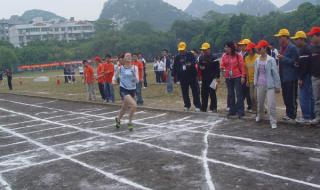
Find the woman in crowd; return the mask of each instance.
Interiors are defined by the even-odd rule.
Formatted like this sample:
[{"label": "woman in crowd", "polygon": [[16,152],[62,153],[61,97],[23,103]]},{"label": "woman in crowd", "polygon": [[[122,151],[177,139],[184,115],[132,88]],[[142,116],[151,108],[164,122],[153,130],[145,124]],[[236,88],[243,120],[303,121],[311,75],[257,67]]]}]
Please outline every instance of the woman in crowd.
[{"label": "woman in crowd", "polygon": [[236,116],[238,113],[238,117],[241,118],[244,116],[244,105],[242,87],[241,87],[245,82],[245,75],[246,77],[244,61],[242,56],[236,52],[236,47],[234,42],[229,42],[225,44],[225,53],[222,57],[221,62],[221,68],[225,70],[225,75],[228,91],[228,105],[230,109],[228,115],[229,116]]},{"label": "woman in crowd", "polygon": [[274,58],[267,54],[267,49],[269,44],[266,40],[261,40],[256,47],[261,56],[256,60],[255,65],[254,84],[257,89],[257,94],[258,106],[257,113],[256,122],[260,122],[263,116],[264,112],[264,107],[265,99],[267,96],[268,109],[270,121],[272,129],[277,128],[277,124],[276,101],[276,93],[280,92],[281,83],[276,61]]},{"label": "woman in crowd", "polygon": [[124,57],[123,63],[118,70],[113,79],[113,83],[116,83],[118,78],[119,78],[120,82],[120,95],[122,99],[122,106],[120,111],[118,115],[115,120],[116,120],[116,128],[120,128],[121,124],[121,120],[123,117],[127,109],[130,109],[129,114],[129,119],[128,128],[131,132],[133,129],[132,118],[137,108],[137,104],[134,98],[135,97],[136,89],[136,84],[139,79],[138,68],[132,64],[132,57],[131,53],[126,53]]},{"label": "woman in crowd", "polygon": [[250,94],[250,98],[252,106],[252,111],[255,112],[257,111],[256,90],[254,86],[254,66],[255,62],[259,56],[256,52],[255,46],[257,46],[252,42],[248,44],[246,48],[246,51],[248,54],[245,58],[246,79],[246,85],[249,89]]}]

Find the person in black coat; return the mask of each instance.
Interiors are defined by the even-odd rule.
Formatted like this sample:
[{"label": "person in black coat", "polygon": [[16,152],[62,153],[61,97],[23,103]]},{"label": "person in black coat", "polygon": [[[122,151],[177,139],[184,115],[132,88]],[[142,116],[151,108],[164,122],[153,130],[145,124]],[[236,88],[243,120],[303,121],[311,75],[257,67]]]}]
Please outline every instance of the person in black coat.
[{"label": "person in black coat", "polygon": [[220,74],[220,63],[217,57],[211,54],[210,48],[210,44],[208,43],[203,43],[201,49],[203,52],[199,59],[199,68],[201,72],[202,76],[201,95],[202,100],[201,105],[202,103],[201,111],[206,112],[207,112],[209,94],[211,99],[210,108],[209,106],[210,112],[217,112],[217,101],[216,90],[216,86],[219,82]]},{"label": "person in black coat", "polygon": [[195,107],[195,111],[199,113],[201,106],[199,91],[199,86],[198,82],[197,77],[196,61],[194,56],[191,52],[187,52],[187,46],[185,42],[180,42],[178,46],[178,50],[179,52],[175,58],[173,66],[172,75],[174,77],[176,76],[178,81],[180,81],[180,84],[182,92],[184,103],[184,107],[185,111],[189,111],[191,107],[191,104],[189,94],[189,87],[191,88],[193,97],[193,102]]},{"label": "person in black coat", "polygon": [[5,75],[6,73],[7,79],[9,90],[13,90],[12,83],[12,77],[13,75],[11,69],[7,69]]}]

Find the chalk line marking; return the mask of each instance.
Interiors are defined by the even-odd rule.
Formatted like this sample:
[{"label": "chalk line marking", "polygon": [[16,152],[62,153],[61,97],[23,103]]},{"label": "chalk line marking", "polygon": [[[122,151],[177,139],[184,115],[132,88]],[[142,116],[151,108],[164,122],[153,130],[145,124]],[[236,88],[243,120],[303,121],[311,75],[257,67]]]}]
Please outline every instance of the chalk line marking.
[{"label": "chalk line marking", "polygon": [[14,117],[18,115],[12,114],[8,114],[10,115],[0,116],[0,119],[10,117]]},{"label": "chalk line marking", "polygon": [[208,130],[207,131],[204,136],[203,140],[205,145],[205,147],[202,153],[203,166],[205,171],[205,176],[209,189],[210,190],[215,190],[215,188],[214,184],[212,180],[212,178],[208,164],[208,157],[207,157],[209,145],[208,140],[208,138],[210,131],[214,126],[213,126]]},{"label": "chalk line marking", "polygon": [[26,121],[13,123],[2,125],[0,125],[0,127],[5,126],[9,126],[23,124],[28,123],[35,122],[38,120],[28,120],[30,121]]},{"label": "chalk line marking", "polygon": [[[123,177],[107,172],[93,166],[87,164],[64,154],[59,153],[55,151],[52,147],[45,145],[30,138],[21,134],[17,133],[12,130],[2,127],[0,127],[1,130],[6,131],[6,132],[26,140],[27,141],[32,144],[34,144],[41,148],[42,148],[53,154],[58,156],[64,159],[71,161],[80,165],[85,168],[90,169],[107,177],[114,180],[131,186],[139,189],[146,190],[150,190],[150,188],[145,187],[141,185]],[[1,110],[3,109],[1,108],[0,108]]]},{"label": "chalk line marking", "polygon": [[[75,126],[62,124],[62,123],[55,122],[35,117],[27,114],[21,113],[6,109],[0,108],[0,110],[9,112],[27,117],[37,120],[47,122],[54,124],[61,125],[79,130],[97,135],[110,137],[125,141],[143,145],[150,147],[157,148],[165,151],[170,152],[177,154],[182,155],[202,161],[201,157],[186,153],[178,150],[174,150],[170,149],[144,142],[142,142],[121,137],[118,136],[105,134],[94,131],[92,131],[87,129],[83,129]],[[320,189],[320,185],[318,184],[311,183],[287,177],[258,170],[246,167],[247,166],[242,166],[213,159],[208,159],[208,161],[213,163],[222,165],[247,171],[258,174],[265,175],[270,177],[284,180],[301,184],[308,186],[314,187]],[[21,103],[17,103],[19,104],[28,105],[28,104]],[[51,109],[56,109],[54,108],[48,108]],[[29,105],[30,106],[35,106],[33,105]]]},{"label": "chalk line marking", "polygon": [[11,185],[10,187],[10,183],[9,185],[8,182],[4,179],[2,175],[0,175],[0,189],[3,190],[12,190]]},{"label": "chalk line marking", "polygon": [[19,155],[32,152],[36,152],[42,150],[41,148],[36,148],[38,149],[33,149],[20,152],[6,155],[2,156],[0,156],[0,159],[10,157]]},{"label": "chalk line marking", "polygon": [[0,145],[0,148],[2,148],[6,147],[20,144],[24,144],[28,142],[26,141],[19,141],[19,142],[8,144]]},{"label": "chalk line marking", "polygon": [[36,105],[40,105],[54,103],[59,101],[57,100],[52,100],[54,101],[50,101],[38,103],[34,104]]},{"label": "chalk line marking", "polygon": [[[211,136],[212,136],[229,139],[237,140],[254,143],[258,143],[270,145],[277,146],[294,149],[300,150],[304,150],[316,152],[320,152],[320,149],[318,148],[314,148],[301,146],[297,146],[293,145],[285,144],[278,143],[266,141],[257,140],[249,138],[243,137],[234,136],[221,134],[211,133],[208,134]],[[195,133],[204,134],[203,132],[192,130],[186,130],[186,132]]]},{"label": "chalk line marking", "polygon": [[49,112],[44,111],[42,112],[35,113],[36,116],[42,115],[46,115],[53,114],[57,113],[59,111],[55,111]]}]

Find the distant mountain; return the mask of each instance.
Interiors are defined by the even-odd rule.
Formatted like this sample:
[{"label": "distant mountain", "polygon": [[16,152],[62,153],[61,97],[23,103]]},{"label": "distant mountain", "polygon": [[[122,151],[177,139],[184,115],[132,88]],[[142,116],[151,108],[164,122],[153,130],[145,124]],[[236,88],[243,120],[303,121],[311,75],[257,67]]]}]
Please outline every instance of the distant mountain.
[{"label": "distant mountain", "polygon": [[55,19],[66,20],[66,19],[51,12],[42,10],[34,9],[33,10],[29,10],[23,13],[24,14],[20,16],[20,20],[21,19],[25,21],[33,21],[31,20],[37,17],[42,17],[44,21]]},{"label": "distant mountain", "polygon": [[171,5],[160,0],[108,0],[105,4],[99,19],[109,19],[116,23],[120,27],[124,26],[124,25],[133,21],[143,21],[149,23],[154,29],[161,30],[165,30],[169,29],[172,23],[176,20],[180,20],[191,19],[191,16],[184,12]]},{"label": "distant mountain", "polygon": [[226,4],[221,6],[215,3],[214,1],[210,0],[193,0],[186,10],[186,12],[190,14],[195,17],[201,17],[211,10],[220,13],[236,14],[243,13],[250,15],[260,16],[261,15],[265,15],[273,11],[277,11],[278,9],[275,4],[274,4],[269,0],[245,0],[241,1],[236,5]]},{"label": "distant mountain", "polygon": [[320,0],[290,0],[290,1],[281,7],[280,8],[281,11],[286,12],[292,11],[297,9],[302,3],[309,2],[316,5],[316,4],[320,4]]},{"label": "distant mountain", "polygon": [[217,10],[221,7],[219,5],[212,1],[208,0],[192,0],[191,4],[185,9],[185,13],[186,12],[191,15],[195,17],[201,18],[202,17],[208,12],[213,10]]}]

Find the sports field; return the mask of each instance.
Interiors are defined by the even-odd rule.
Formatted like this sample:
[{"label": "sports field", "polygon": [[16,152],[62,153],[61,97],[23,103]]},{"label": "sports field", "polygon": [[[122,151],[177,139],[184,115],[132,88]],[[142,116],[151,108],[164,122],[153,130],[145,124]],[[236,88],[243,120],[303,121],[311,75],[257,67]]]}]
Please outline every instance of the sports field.
[{"label": "sports field", "polygon": [[119,130],[113,127],[115,115],[120,108],[116,106],[96,105],[48,99],[0,94],[0,189],[8,190],[12,189],[17,190],[100,190],[161,189],[165,190],[172,189],[187,190],[204,189],[231,190],[235,189],[248,190],[303,190],[320,189],[320,128],[309,128],[280,124],[278,129],[272,131],[267,123],[257,124],[251,121],[237,120],[229,120],[215,115],[173,112],[164,112],[147,109],[139,109],[134,122],[136,127],[133,132],[129,132],[125,125]]}]

